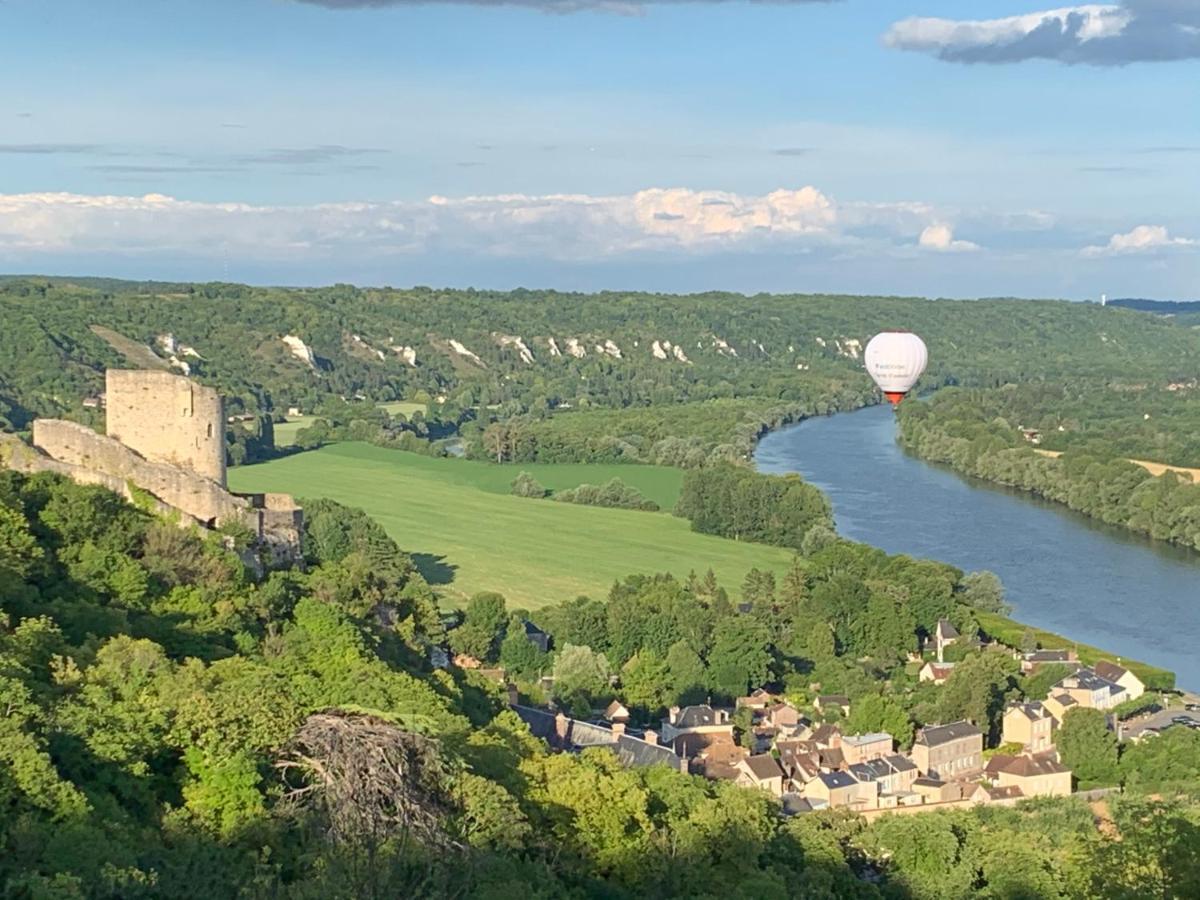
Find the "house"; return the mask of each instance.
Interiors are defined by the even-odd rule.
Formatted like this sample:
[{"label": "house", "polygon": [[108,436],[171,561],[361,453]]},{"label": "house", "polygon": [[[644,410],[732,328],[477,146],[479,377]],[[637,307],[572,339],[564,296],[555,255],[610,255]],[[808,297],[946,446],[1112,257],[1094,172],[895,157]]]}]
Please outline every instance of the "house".
[{"label": "house", "polygon": [[1024,797],[1045,796],[1069,796],[1072,789],[1072,772],[1048,755],[1026,755],[1017,756],[998,768],[993,780],[1000,787],[1012,787],[1018,789]]},{"label": "house", "polygon": [[823,724],[811,732],[809,739],[816,745],[818,749],[840,749],[842,738],[841,730],[837,725],[829,724]]},{"label": "house", "polygon": [[1122,687],[1126,692],[1126,700],[1137,699],[1145,693],[1145,685],[1134,673],[1119,664],[1105,660],[1096,663],[1093,667],[1094,672],[1099,676]]},{"label": "house", "polygon": [[759,754],[742,759],[736,766],[739,773],[736,782],[739,786],[759,788],[767,791],[777,798],[782,796],[785,777],[784,773],[777,761],[769,754]]},{"label": "house", "polygon": [[800,712],[791,704],[784,702],[778,702],[766,707],[762,713],[762,721],[772,727],[781,730],[790,730],[799,726],[803,718]]},{"label": "house", "polygon": [[993,786],[978,784],[965,799],[969,799],[976,803],[987,803],[1005,800],[1017,800],[1023,797],[1020,789],[1015,786]]},{"label": "house", "polygon": [[924,798],[924,803],[933,803],[954,802],[962,799],[964,784],[959,782],[945,782],[937,778],[919,777],[912,782],[911,790]]},{"label": "house", "polygon": [[738,698],[735,703],[736,708],[749,708],[753,710],[764,710],[768,707],[778,702],[778,697],[770,692],[763,688],[758,688],[747,696]]},{"label": "house", "polygon": [[1060,727],[1067,712],[1074,708],[1078,709],[1079,705],[1073,697],[1065,693],[1056,693],[1052,692],[1042,704],[1054,719],[1054,727]]},{"label": "house", "polygon": [[1076,701],[1080,707],[1108,710],[1129,699],[1128,691],[1122,686],[1099,675],[1092,669],[1085,667],[1063,678],[1051,690],[1051,695],[1066,694]]},{"label": "house", "polygon": [[852,765],[880,758],[891,754],[893,750],[894,739],[890,734],[881,732],[856,735],[846,735],[842,737],[840,746],[846,765]]},{"label": "house", "polygon": [[1006,707],[1003,717],[1002,741],[1006,744],[1020,744],[1026,752],[1039,753],[1050,749],[1053,745],[1052,733],[1054,717],[1042,702],[1019,703],[1015,701]]},{"label": "house", "polygon": [[949,677],[955,667],[955,663],[951,662],[947,663],[928,661],[921,669],[918,674],[919,681],[924,682],[931,682],[936,685],[944,684]]},{"label": "house", "polygon": [[898,754],[883,758],[878,758],[865,762],[849,765],[848,772],[862,784],[874,783],[877,787],[879,795],[892,795],[909,792],[917,777],[916,766],[904,756]]},{"label": "house", "polygon": [[684,757],[692,757],[714,744],[726,743],[734,744],[734,726],[727,709],[716,709],[705,704],[681,708],[676,706],[670,708],[668,718],[662,721],[661,736],[663,742],[674,749],[677,754]]},{"label": "house", "polygon": [[102,399],[98,396],[90,396],[83,399],[82,404],[83,408],[97,409],[102,407]]},{"label": "house", "polygon": [[795,784],[804,785],[811,781],[821,772],[820,753],[812,743],[807,741],[776,742],[776,749],[779,754],[779,762],[786,776]]},{"label": "house", "polygon": [[550,646],[550,636],[531,622],[524,619],[523,626],[525,635],[528,641],[544,653],[549,652]]},{"label": "house", "polygon": [[596,747],[610,750],[624,766],[635,767],[665,765],[677,771],[688,772],[687,761],[680,758],[667,747],[659,745],[655,733],[647,730],[642,738],[624,734],[624,725],[614,725],[611,729],[567,717],[563,712],[556,713],[537,708],[514,705],[513,710],[528,726],[532,734],[559,750],[577,750]]},{"label": "house", "polygon": [[844,772],[822,773],[805,787],[804,796],[811,801],[820,801],[830,808],[853,806],[874,806],[874,799],[878,792],[876,784],[862,785],[851,774]]},{"label": "house", "polygon": [[962,636],[948,619],[941,618],[936,624],[933,637],[938,663],[944,662],[944,649],[958,640]]},{"label": "house", "polygon": [[914,742],[912,757],[922,775],[931,775],[943,780],[960,779],[981,770],[983,766],[982,757],[983,733],[974,723],[963,720],[945,725],[927,726],[919,731]]},{"label": "house", "polygon": [[821,695],[816,697],[814,703],[815,708],[822,712],[827,712],[832,709],[836,709],[840,711],[843,716],[849,716],[850,712],[850,702],[848,697],[844,695],[832,694],[827,695]]},{"label": "house", "polygon": [[617,700],[613,700],[604,711],[604,718],[610,722],[627,725],[631,718],[631,714],[627,707]]},{"label": "house", "polygon": [[913,785],[919,776],[917,767],[911,759],[901,754],[893,754],[883,758],[891,770],[890,775],[881,780],[881,789],[884,793],[900,795],[912,792]]},{"label": "house", "polygon": [[1041,649],[1024,653],[1021,658],[1021,672],[1026,675],[1034,674],[1041,666],[1050,664],[1057,665],[1073,665],[1078,664],[1078,657],[1074,649]]}]

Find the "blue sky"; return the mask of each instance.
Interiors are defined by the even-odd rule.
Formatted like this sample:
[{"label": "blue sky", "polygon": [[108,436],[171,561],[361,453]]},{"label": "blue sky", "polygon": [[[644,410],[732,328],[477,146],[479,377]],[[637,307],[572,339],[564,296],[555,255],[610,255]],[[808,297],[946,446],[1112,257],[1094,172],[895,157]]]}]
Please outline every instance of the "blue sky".
[{"label": "blue sky", "polygon": [[1137,0],[1039,16],[1039,0],[971,2],[968,26],[961,1],[919,0],[765,3],[582,3],[589,8],[563,13],[554,0],[415,4],[404,0],[356,9],[354,0],[172,0],[159,3],[10,0],[0,5],[0,80],[0,270],[308,283],[343,280],[363,283],[865,292],[958,295],[1200,297],[1200,7],[1189,0]]}]

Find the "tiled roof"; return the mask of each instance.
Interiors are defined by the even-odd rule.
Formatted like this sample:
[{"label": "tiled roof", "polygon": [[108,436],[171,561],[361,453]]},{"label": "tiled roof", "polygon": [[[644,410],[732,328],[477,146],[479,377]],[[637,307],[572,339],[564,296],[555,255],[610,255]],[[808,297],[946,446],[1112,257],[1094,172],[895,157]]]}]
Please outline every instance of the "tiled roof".
[{"label": "tiled roof", "polygon": [[1036,721],[1048,717],[1050,714],[1039,700],[1033,702],[1023,703],[1015,702],[1009,705],[1008,710],[1021,712],[1029,721]]},{"label": "tiled roof", "polygon": [[756,779],[760,780],[782,777],[783,773],[777,761],[769,754],[760,754],[746,758],[743,762]]},{"label": "tiled roof", "polygon": [[620,735],[614,747],[614,751],[623,765],[637,767],[661,764],[667,765],[673,768],[678,768],[680,759],[670,748],[663,746],[650,744],[645,741],[634,738],[627,735]]},{"label": "tiled roof", "polygon": [[1003,768],[1003,772],[1018,777],[1034,777],[1044,775],[1061,774],[1071,771],[1049,757],[1045,756],[1035,757],[1031,756],[1021,756],[1012,760]]},{"label": "tiled roof", "polygon": [[843,745],[860,746],[886,741],[890,743],[893,739],[891,734],[880,732],[878,733],[870,733],[855,735],[844,735],[842,738]]},{"label": "tiled roof", "polygon": [[681,710],[676,720],[673,724],[676,729],[684,729],[723,724],[718,721],[717,711],[709,705],[697,705],[685,707]]},{"label": "tiled roof", "polygon": [[974,736],[982,736],[982,731],[975,725],[964,720],[945,725],[929,726],[920,730],[916,738],[916,743],[926,746],[937,746],[967,737]]},{"label": "tiled roof", "polygon": [[1116,663],[1107,660],[1103,660],[1096,663],[1092,668],[1097,675],[1112,682],[1119,682],[1121,678],[1128,674],[1128,670]]},{"label": "tiled roof", "polygon": [[935,630],[935,634],[945,640],[958,638],[961,635],[948,619],[939,619]]},{"label": "tiled roof", "polygon": [[818,776],[824,785],[831,790],[848,787],[853,785],[857,782],[850,774],[843,772],[834,772],[830,773],[824,773]]},{"label": "tiled roof", "polygon": [[916,770],[917,766],[907,757],[901,754],[896,754],[885,757],[886,762],[898,773],[903,773]]}]

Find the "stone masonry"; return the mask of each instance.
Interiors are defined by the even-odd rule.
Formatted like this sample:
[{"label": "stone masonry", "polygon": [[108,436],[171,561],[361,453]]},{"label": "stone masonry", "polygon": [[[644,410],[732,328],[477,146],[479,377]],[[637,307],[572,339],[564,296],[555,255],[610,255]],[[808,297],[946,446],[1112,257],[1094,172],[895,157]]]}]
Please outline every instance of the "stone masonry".
[{"label": "stone masonry", "polygon": [[209,529],[240,522],[254,533],[258,563],[268,567],[301,561],[302,509],[286,494],[233,494],[226,489],[223,404],[217,392],[166,372],[109,370],[106,377],[108,402],[107,437],[74,422],[38,418],[33,424],[33,448],[13,436],[0,435],[0,464],[25,472],[52,471],[81,483],[102,485],[130,499],[151,497],[159,511],[173,511],[181,515],[185,524],[194,523]]}]

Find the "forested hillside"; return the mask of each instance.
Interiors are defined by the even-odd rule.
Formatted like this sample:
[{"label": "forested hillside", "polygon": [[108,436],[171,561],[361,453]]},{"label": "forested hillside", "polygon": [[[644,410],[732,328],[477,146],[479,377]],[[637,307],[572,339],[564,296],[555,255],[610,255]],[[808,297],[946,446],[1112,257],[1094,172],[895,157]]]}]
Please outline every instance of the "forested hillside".
[{"label": "forested hillside", "polygon": [[[461,670],[430,670],[424,650],[443,639],[441,618],[408,558],[364,515],[323,500],[307,504],[308,571],[283,571],[256,583],[224,542],[157,520],[100,488],[78,486],[54,476],[0,473],[0,896],[19,898],[597,897],[693,896],[753,898],[1184,897],[1200,889],[1199,807],[1190,792],[1200,760],[1200,736],[1184,731],[1106,762],[1130,793],[1109,801],[1107,827],[1100,830],[1085,803],[1069,798],[868,822],[837,810],[784,820],[768,794],[655,767],[625,770],[606,750],[552,755],[501,702],[490,683]],[[862,664],[893,666],[932,619],[951,610],[965,628],[971,612],[954,597],[955,570],[825,540],[812,547],[811,567],[775,590],[760,580],[755,614],[738,615],[709,582],[635,577],[615,587],[607,602],[582,600],[547,613],[546,624],[563,644],[558,683],[567,704],[586,703],[610,686],[572,679],[564,660],[604,650],[647,709],[705,688],[732,693],[809,658],[825,682],[865,696],[880,688]],[[1004,654],[983,654],[943,695],[860,703],[859,717],[919,718],[977,708],[987,718],[1023,683]],[[489,658],[495,651],[518,671],[533,645],[503,639],[504,598],[477,596],[451,643]],[[912,592],[907,619],[884,614]]]},{"label": "forested hillside", "polygon": [[970,475],[1030,491],[1107,522],[1200,550],[1200,488],[1187,473],[1155,475],[1128,459],[1150,460],[1188,468],[1200,465],[1200,402],[1195,379],[1169,386],[1140,382],[1108,383],[1097,381],[1012,385],[999,389],[947,389],[926,402],[903,404],[899,412],[901,442],[911,451],[926,459],[947,463]]},{"label": "forested hillside", "polygon": [[219,388],[231,399],[231,411],[282,411],[293,405],[313,409],[323,396],[378,401],[445,396],[452,409],[499,405],[497,416],[589,405],[620,408],[723,398],[759,398],[774,403],[803,399],[818,390],[866,391],[860,355],[867,339],[885,327],[919,331],[930,347],[931,365],[923,384],[987,385],[1068,376],[1137,376],[1163,382],[1190,379],[1200,356],[1198,335],[1155,316],[1093,305],[1007,300],[963,302],[900,298],[711,294],[677,296],[632,293],[566,294],[549,291],[452,291],[429,288],[361,289],[345,285],[308,289],[261,288],[227,284],[169,284],[27,278],[0,282],[0,418],[19,429],[34,415],[94,418],[82,401],[102,390],[104,368],[138,362],[175,367]]}]

